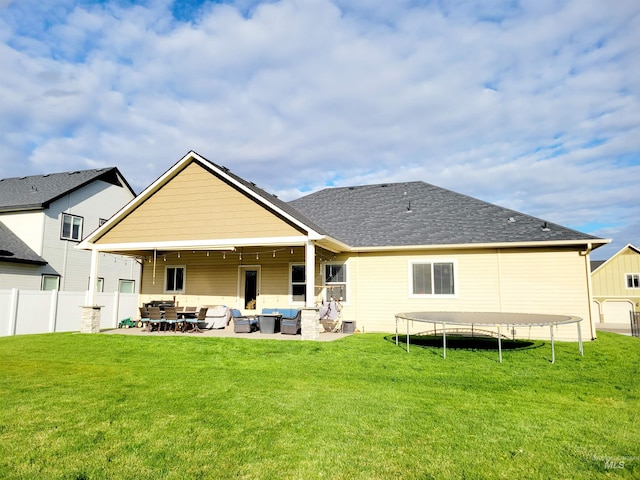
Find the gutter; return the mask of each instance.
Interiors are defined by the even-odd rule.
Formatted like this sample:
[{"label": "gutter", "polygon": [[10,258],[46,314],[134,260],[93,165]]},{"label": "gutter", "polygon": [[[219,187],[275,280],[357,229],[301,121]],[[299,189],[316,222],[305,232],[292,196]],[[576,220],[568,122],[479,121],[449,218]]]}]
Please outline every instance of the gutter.
[{"label": "gutter", "polygon": [[585,271],[587,284],[588,296],[588,304],[589,322],[591,334],[591,339],[594,340],[597,338],[595,326],[593,322],[593,305],[592,288],[591,277],[590,258],[590,254],[593,249],[593,245],[592,242],[588,242],[585,250],[578,253],[585,258]]}]

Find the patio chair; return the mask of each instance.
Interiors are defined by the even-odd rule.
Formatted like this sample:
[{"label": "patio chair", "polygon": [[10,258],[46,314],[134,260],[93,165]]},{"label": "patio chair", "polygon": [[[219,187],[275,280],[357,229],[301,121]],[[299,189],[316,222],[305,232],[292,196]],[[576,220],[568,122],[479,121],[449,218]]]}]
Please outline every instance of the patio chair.
[{"label": "patio chair", "polygon": [[164,319],[166,323],[168,329],[174,328],[173,329],[174,332],[177,331],[178,325],[183,321],[178,318],[177,311],[176,307],[172,307],[166,306],[164,312]]},{"label": "patio chair", "polygon": [[231,314],[233,319],[234,325],[234,333],[250,333],[255,330],[257,330],[257,319],[253,316],[243,316],[239,310],[235,309],[231,309]]},{"label": "patio chair", "polygon": [[143,330],[148,331],[149,329],[149,312],[147,308],[143,307],[139,307],[140,319],[138,323],[139,323],[138,327],[143,327]]},{"label": "patio chair", "polygon": [[150,332],[154,330],[154,326],[157,331],[161,331],[162,325],[166,323],[162,317],[162,313],[159,307],[148,306],[149,318],[149,330]]},{"label": "patio chair", "polygon": [[197,317],[193,318],[185,318],[185,326],[189,326],[191,327],[188,331],[195,333],[203,333],[199,325],[206,320],[206,314],[209,307],[201,307],[198,312]]},{"label": "patio chair", "polygon": [[339,332],[341,327],[341,313],[342,307],[340,303],[333,298],[328,302],[323,302],[319,312],[320,320],[325,332]]},{"label": "patio chair", "polygon": [[301,310],[297,310],[297,315],[290,317],[282,317],[280,324],[280,330],[281,334],[286,334],[297,335],[301,330]]}]

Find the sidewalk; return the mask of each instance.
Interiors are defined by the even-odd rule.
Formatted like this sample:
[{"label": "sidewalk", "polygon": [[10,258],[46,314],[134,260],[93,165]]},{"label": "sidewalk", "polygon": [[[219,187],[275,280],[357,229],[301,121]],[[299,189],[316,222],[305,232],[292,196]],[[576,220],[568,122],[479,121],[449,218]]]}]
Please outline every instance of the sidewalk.
[{"label": "sidewalk", "polygon": [[631,327],[630,323],[596,323],[596,331],[603,331],[621,334],[624,335],[631,336]]}]

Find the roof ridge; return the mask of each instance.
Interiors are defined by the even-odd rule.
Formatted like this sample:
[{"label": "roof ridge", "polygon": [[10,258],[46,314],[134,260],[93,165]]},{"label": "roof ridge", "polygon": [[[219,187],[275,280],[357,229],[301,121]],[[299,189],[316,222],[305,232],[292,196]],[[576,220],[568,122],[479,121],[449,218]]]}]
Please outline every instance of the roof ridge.
[{"label": "roof ridge", "polygon": [[0,181],[13,180],[26,180],[36,178],[44,178],[49,177],[55,175],[74,174],[92,172],[104,172],[118,167],[113,166],[111,167],[104,167],[91,169],[73,170],[58,172],[54,172],[39,174],[23,176],[7,177],[0,178]]}]

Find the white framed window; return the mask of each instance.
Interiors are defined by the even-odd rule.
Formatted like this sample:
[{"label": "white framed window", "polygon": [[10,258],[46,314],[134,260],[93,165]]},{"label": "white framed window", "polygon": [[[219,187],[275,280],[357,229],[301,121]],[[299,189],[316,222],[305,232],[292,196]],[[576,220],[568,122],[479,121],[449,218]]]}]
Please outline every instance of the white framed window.
[{"label": "white framed window", "polygon": [[457,266],[455,260],[448,260],[442,259],[426,260],[413,260],[409,262],[409,280],[410,296],[419,297],[430,296],[455,297],[457,294],[456,282],[457,274]]},{"label": "white framed window", "polygon": [[83,218],[81,217],[65,213],[62,215],[61,238],[62,240],[80,241],[82,237]]},{"label": "white framed window", "polygon": [[119,282],[119,290],[117,290],[121,293],[135,293],[135,282],[134,280],[124,279],[120,279]]},{"label": "white framed window", "polygon": [[326,286],[326,292],[327,300],[332,297],[341,302],[348,302],[347,287],[348,278],[347,263],[326,263],[323,270],[323,279]]},{"label": "white framed window", "polygon": [[165,266],[165,293],[184,293],[185,279],[185,266]]},{"label": "white framed window", "polygon": [[46,275],[42,275],[41,290],[44,291],[59,290],[60,276],[56,275],[48,275],[44,274]]},{"label": "white framed window", "polygon": [[295,304],[301,304],[306,302],[306,268],[305,264],[290,264],[290,303]]},{"label": "white framed window", "polygon": [[634,273],[630,274],[626,274],[626,284],[627,288],[631,289],[635,289],[640,288],[640,273]]}]

